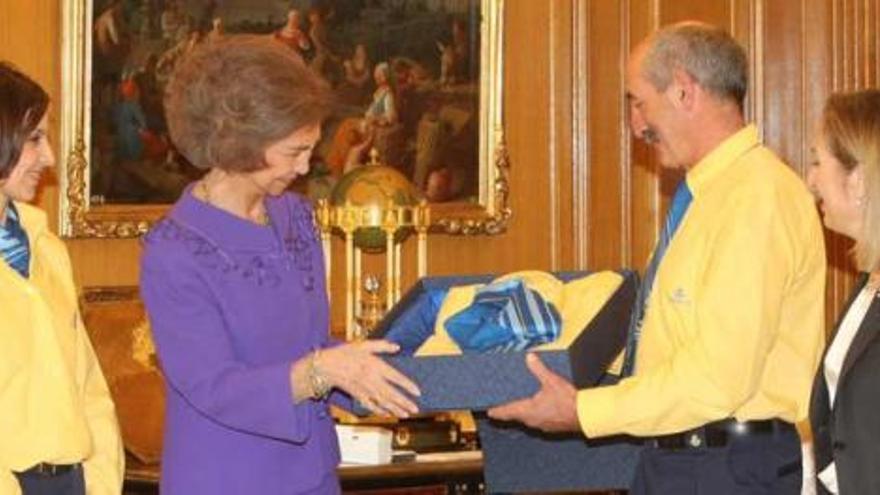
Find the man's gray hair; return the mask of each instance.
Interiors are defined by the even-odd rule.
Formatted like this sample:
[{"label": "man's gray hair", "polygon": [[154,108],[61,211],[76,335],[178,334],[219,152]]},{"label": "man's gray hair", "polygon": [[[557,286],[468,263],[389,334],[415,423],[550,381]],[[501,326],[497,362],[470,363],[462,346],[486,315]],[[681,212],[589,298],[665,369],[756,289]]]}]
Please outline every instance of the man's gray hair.
[{"label": "man's gray hair", "polygon": [[659,91],[664,91],[672,81],[673,71],[677,69],[682,70],[695,79],[700,86],[715,96],[735,102],[742,111],[748,84],[748,60],[745,52],[736,40],[724,30],[708,24],[696,22],[682,22],[665,27],[654,33],[649,41],[650,44],[641,68],[643,76]]}]

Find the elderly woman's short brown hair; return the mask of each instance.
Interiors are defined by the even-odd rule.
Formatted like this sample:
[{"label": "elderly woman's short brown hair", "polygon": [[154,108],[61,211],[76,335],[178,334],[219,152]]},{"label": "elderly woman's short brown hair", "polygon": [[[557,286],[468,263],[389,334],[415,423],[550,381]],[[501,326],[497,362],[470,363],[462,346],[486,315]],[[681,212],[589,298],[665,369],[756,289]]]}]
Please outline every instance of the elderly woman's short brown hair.
[{"label": "elderly woman's short brown hair", "polygon": [[252,171],[263,166],[265,148],[301,128],[321,123],[329,111],[331,99],[328,86],[304,64],[295,52],[268,37],[237,35],[201,45],[179,63],[166,89],[165,108],[171,137],[178,150],[195,166],[202,169],[219,168],[230,171]]}]

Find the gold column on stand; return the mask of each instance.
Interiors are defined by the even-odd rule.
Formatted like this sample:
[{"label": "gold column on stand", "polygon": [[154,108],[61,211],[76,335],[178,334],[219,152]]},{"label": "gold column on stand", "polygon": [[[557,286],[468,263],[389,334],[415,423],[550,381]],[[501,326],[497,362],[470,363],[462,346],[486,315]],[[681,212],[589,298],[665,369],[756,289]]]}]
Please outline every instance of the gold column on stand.
[{"label": "gold column on stand", "polygon": [[[352,339],[354,330],[353,321],[350,317],[353,313],[355,306],[357,289],[354,284],[354,275],[355,271],[352,265],[357,263],[357,258],[355,257],[354,234],[358,224],[356,213],[347,202],[342,209],[334,209],[331,218],[337,220],[337,224],[343,233],[345,245],[345,249],[346,289],[345,294],[346,316],[346,339]],[[330,274],[330,267],[329,264],[326,268],[329,278]]]},{"label": "gold column on stand", "polygon": [[[349,172],[340,179],[328,200],[320,200],[315,212],[324,250],[327,276],[328,294],[331,280],[331,233],[341,234],[345,243],[345,323],[346,339],[364,338],[382,313],[398,301],[401,293],[402,244],[409,234],[415,233],[417,242],[417,276],[424,277],[427,270],[427,233],[430,227],[430,208],[417,189],[396,169],[379,163],[377,151],[372,150],[370,162]],[[363,276],[363,252],[369,255],[385,255],[385,290],[384,305],[379,295],[380,280],[374,275]]]},{"label": "gold column on stand", "polygon": [[398,269],[399,265],[396,261],[397,253],[395,246],[394,238],[398,228],[398,218],[397,211],[389,201],[385,208],[383,216],[382,229],[385,233],[386,243],[385,254],[386,252],[386,308],[391,308],[395,302],[394,295],[394,287],[398,281],[399,277]]},{"label": "gold column on stand", "polygon": [[319,228],[323,253],[325,262],[325,287],[329,301],[331,296],[330,289],[330,276],[332,264],[331,239],[332,212],[327,201],[322,200],[318,204],[315,210],[316,221]]},{"label": "gold column on stand", "polygon": [[417,257],[418,262],[417,271],[417,277],[420,279],[427,275],[427,234],[430,224],[430,211],[426,201],[422,198],[416,211],[416,217],[414,222],[417,235],[417,246],[418,250]]}]

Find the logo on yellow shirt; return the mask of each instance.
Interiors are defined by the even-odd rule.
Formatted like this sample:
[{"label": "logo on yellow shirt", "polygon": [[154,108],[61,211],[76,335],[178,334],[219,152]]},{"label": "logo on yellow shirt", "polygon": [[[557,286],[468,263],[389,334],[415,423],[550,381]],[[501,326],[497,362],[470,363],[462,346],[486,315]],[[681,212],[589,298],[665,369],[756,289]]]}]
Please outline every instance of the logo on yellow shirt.
[{"label": "logo on yellow shirt", "polygon": [[691,304],[691,298],[683,288],[678,287],[669,294],[668,297],[669,301],[675,304]]}]

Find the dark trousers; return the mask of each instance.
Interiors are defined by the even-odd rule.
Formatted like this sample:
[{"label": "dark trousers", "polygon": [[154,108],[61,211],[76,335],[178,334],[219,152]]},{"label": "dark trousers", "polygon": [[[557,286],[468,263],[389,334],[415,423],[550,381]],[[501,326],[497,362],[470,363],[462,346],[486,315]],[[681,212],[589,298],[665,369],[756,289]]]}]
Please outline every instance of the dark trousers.
[{"label": "dark trousers", "polygon": [[649,447],[643,451],[630,495],[800,495],[802,479],[800,441],[794,429],[765,434],[733,438],[726,447],[671,450]]},{"label": "dark trousers", "polygon": [[85,485],[82,466],[78,466],[73,469],[65,473],[52,476],[46,476],[38,474],[22,473],[16,473],[20,485],[22,489],[23,495],[85,495]]}]

